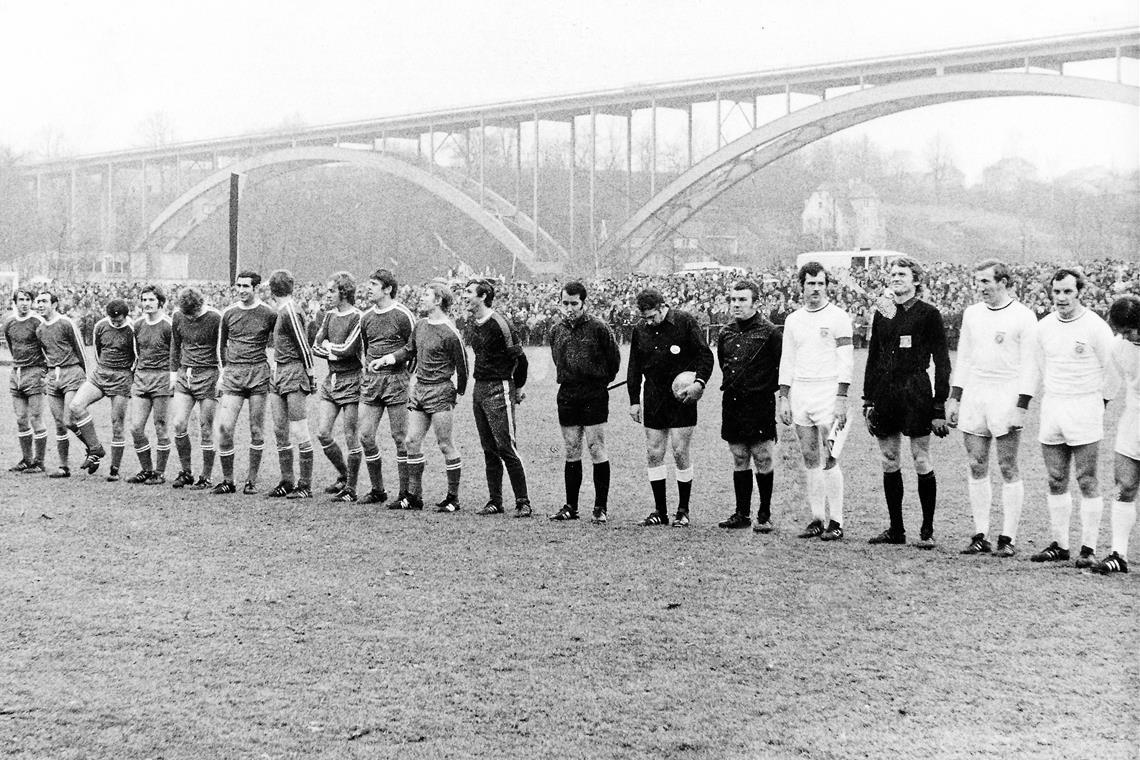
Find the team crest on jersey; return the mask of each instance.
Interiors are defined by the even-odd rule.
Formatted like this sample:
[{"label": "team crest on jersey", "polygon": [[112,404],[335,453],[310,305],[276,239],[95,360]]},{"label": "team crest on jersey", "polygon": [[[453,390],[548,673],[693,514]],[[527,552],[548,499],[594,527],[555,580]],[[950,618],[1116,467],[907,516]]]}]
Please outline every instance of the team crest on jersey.
[{"label": "team crest on jersey", "polygon": [[819,328],[819,333],[821,338],[826,340],[830,338],[832,334],[831,328],[825,326]]},{"label": "team crest on jersey", "polygon": [[1005,331],[997,331],[994,335],[994,339],[995,343],[1000,344],[1004,343],[1005,337]]},{"label": "team crest on jersey", "polygon": [[1079,340],[1075,342],[1074,350],[1077,355],[1080,355],[1085,353],[1087,349],[1087,342]]}]

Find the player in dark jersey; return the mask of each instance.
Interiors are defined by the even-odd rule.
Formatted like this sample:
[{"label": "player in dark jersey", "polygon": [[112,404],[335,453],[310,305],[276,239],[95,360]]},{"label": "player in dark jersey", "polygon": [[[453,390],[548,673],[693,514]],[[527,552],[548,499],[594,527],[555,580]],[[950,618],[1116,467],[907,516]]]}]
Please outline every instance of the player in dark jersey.
[{"label": "player in dark jersey", "polygon": [[[447,491],[445,498],[435,506],[439,512],[455,512],[460,509],[459,490],[462,463],[458,448],[452,443],[453,411],[457,397],[465,392],[468,374],[465,350],[458,330],[447,315],[454,296],[444,283],[434,282],[424,287],[418,308],[424,318],[418,321],[408,345],[373,362],[379,366],[394,366],[414,358],[416,367],[415,382],[411,389],[408,406],[409,418],[407,442],[409,478],[408,492],[400,501],[399,507],[403,509],[423,509],[422,478],[424,466],[422,443],[429,427],[434,431],[440,450],[444,457]],[[457,375],[457,385],[452,385],[451,377]]]},{"label": "player in dark jersey", "polygon": [[371,483],[371,491],[361,499],[361,503],[378,504],[388,501],[384,486],[380,449],[376,441],[376,433],[382,416],[387,412],[391,434],[395,445],[400,492],[396,501],[390,503],[389,508],[399,508],[400,501],[406,493],[408,478],[406,439],[409,369],[404,363],[372,369],[372,362],[403,347],[410,339],[416,318],[407,307],[395,300],[398,284],[394,274],[386,269],[378,269],[369,278],[368,293],[372,306],[361,315],[361,334],[366,372],[362,380],[361,397],[360,433],[364,456]]},{"label": "player in dark jersey", "polygon": [[85,378],[86,362],[82,340],[74,323],[67,317],[58,312],[58,298],[54,293],[42,292],[36,296],[35,305],[44,322],[37,327],[37,336],[43,348],[47,367],[45,391],[56,426],[56,439],[59,458],[59,468],[48,476],[54,478],[70,478],[68,430],[80,435],[71,417],[70,404]]},{"label": "player in dark jersey", "polygon": [[[23,457],[8,471],[24,473],[39,461],[42,473],[42,452],[37,456],[34,444],[42,443],[42,447],[46,449],[46,430],[42,423],[42,408],[45,368],[43,350],[35,331],[43,319],[33,309],[36,292],[21,287],[12,295],[16,312],[5,319],[3,325],[4,338],[12,355],[12,372],[10,378],[10,389],[17,423],[18,439]],[[34,437],[34,432],[42,432],[42,437]]]},{"label": "player in dark jersey", "polygon": [[89,407],[105,396],[111,399],[112,436],[111,441],[112,454],[108,482],[119,481],[119,470],[125,446],[124,431],[136,357],[136,347],[133,326],[127,319],[129,310],[125,301],[115,298],[106,305],[106,316],[95,324],[93,334],[96,364],[72,400],[70,408],[71,416],[89,452],[81,467],[92,474],[97,470],[105,452],[96,432]]},{"label": "player in dark jersey", "polygon": [[[137,358],[131,393],[131,432],[135,450],[141,466],[140,472],[128,479],[127,483],[153,485],[165,483],[165,471],[171,445],[167,425],[168,408],[173,392],[169,371],[172,321],[163,309],[167,300],[162,288],[156,285],[147,285],[140,290],[139,300],[144,315],[134,322]],[[151,445],[146,433],[146,423],[153,410],[156,438],[153,458]]]},{"label": "player in dark jersey", "polygon": [[18,288],[13,295],[15,313],[4,321],[3,332],[12,357],[10,387],[22,459],[9,471],[30,474],[44,472],[43,462],[46,450],[47,432],[42,420],[42,408],[46,367],[43,349],[36,332],[43,320],[32,308],[37,293],[26,288]]},{"label": "player in dark jersey", "polygon": [[[358,416],[361,380],[360,310],[355,307],[356,281],[350,273],[341,271],[334,274],[326,287],[326,301],[330,309],[324,314],[314,341],[313,353],[327,359],[328,373],[319,391],[320,417],[318,439],[326,456],[338,472],[336,482],[324,490],[337,502],[355,502],[360,465],[363,457],[358,430]],[[346,461],[342,450],[333,437],[333,429],[337,419],[342,413],[345,440],[348,456]]]},{"label": "player in dark jersey", "polygon": [[[171,406],[175,444],[182,469],[172,484],[173,488],[189,487],[194,490],[207,490],[212,487],[211,476],[215,451],[212,435],[220,366],[218,345],[221,317],[218,311],[206,305],[202,293],[196,288],[188,287],[179,295],[179,310],[175,312],[172,321],[169,371],[174,394]],[[196,482],[191,475],[192,449],[188,431],[189,418],[196,403],[199,407],[202,472]]]},{"label": "player in dark jersey", "polygon": [[[313,449],[307,416],[307,396],[314,388],[312,351],[301,310],[293,300],[294,278],[288,270],[277,270],[270,276],[269,287],[277,309],[277,319],[273,335],[275,369],[270,396],[280,467],[280,481],[266,496],[274,498],[284,497],[295,499],[312,498]],[[298,452],[299,476],[294,485],[293,472],[293,446],[295,442]]]},{"label": "player in dark jersey", "polygon": [[234,430],[244,402],[248,397],[250,430],[248,472],[242,494],[255,495],[264,442],[264,416],[271,375],[266,352],[277,320],[277,311],[260,300],[256,291],[262,279],[258,273],[246,270],[236,276],[234,286],[238,301],[226,308],[222,314],[219,337],[222,367],[219,389],[221,397],[216,422],[216,428],[223,479],[211,491],[215,494],[232,494],[236,492],[234,480]]},{"label": "player in dark jersey", "polygon": [[485,279],[472,279],[465,285],[465,300],[473,319],[469,339],[475,354],[474,373],[473,410],[484,454],[489,501],[477,514],[502,514],[502,484],[504,465],[510,480],[515,499],[515,517],[531,517],[532,509],[528,495],[526,475],[516,443],[516,419],[517,407],[525,397],[522,389],[526,381],[528,362],[514,330],[505,318],[491,309],[495,293],[493,285]]}]

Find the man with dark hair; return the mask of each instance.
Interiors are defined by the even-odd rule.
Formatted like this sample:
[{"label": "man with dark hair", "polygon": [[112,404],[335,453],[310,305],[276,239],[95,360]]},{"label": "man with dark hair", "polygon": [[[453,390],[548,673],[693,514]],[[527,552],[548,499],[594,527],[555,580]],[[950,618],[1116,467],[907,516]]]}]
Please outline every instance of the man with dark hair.
[{"label": "man with dark hair", "polygon": [[531,517],[533,510],[528,495],[526,474],[516,445],[516,421],[517,407],[525,397],[522,389],[527,379],[528,361],[514,329],[507,319],[491,308],[495,295],[494,285],[483,279],[471,279],[465,286],[466,305],[473,319],[469,337],[475,355],[474,372],[473,410],[485,461],[488,501],[477,515],[499,514],[503,512],[502,485],[504,466],[509,477],[515,499],[515,517]]},{"label": "man with dark hair", "polygon": [[1140,296],[1128,294],[1118,297],[1111,305],[1108,314],[1110,328],[1120,336],[1112,345],[1111,361],[1124,384],[1125,397],[1119,420],[1115,442],[1114,479],[1115,496],[1110,515],[1111,536],[1111,554],[1091,568],[1101,574],[1128,573],[1127,557],[1129,537],[1136,520],[1136,500],[1140,479]]},{"label": "man with dark hair", "polygon": [[35,305],[42,319],[36,330],[37,337],[43,348],[47,369],[45,391],[56,426],[56,442],[60,462],[57,470],[48,476],[52,478],[70,478],[68,430],[80,435],[71,415],[71,403],[85,379],[86,363],[82,339],[75,324],[67,317],[58,312],[58,296],[50,292],[41,292],[36,296]]},{"label": "man with dark hair", "polygon": [[10,389],[16,421],[18,439],[23,458],[9,471],[26,474],[43,473],[47,439],[47,431],[42,420],[42,409],[46,368],[43,346],[37,336],[37,329],[44,320],[32,309],[37,294],[28,288],[19,288],[12,294],[16,312],[4,321],[3,333],[12,357],[12,368],[10,378]]},{"label": "man with dark hair", "polygon": [[[889,528],[870,540],[871,544],[905,544],[906,538],[902,508],[904,491],[900,463],[901,437],[908,436],[918,481],[918,494],[923,516],[918,547],[922,549],[934,549],[934,519],[937,496],[937,484],[930,448],[930,433],[943,437],[948,433],[945,417],[945,403],[949,390],[950,362],[944,325],[938,308],[917,298],[924,271],[914,259],[903,257],[894,261],[890,268],[890,295],[880,299],[874,315],[864,383],[864,414],[870,433],[878,439],[881,456],[884,490],[890,523]],[[932,390],[927,368],[933,360],[935,370],[934,386]]]},{"label": "man with dark hair", "polygon": [[849,315],[828,299],[828,271],[818,262],[807,262],[799,269],[798,278],[804,305],[787,317],[784,328],[780,380],[779,406],[781,421],[795,427],[805,469],[805,491],[812,518],[799,538],[833,541],[843,539],[844,481],[838,458],[849,430],[847,423],[848,394],[853,374],[852,322]]},{"label": "man with dark hair", "polygon": [[[171,412],[175,446],[180,462],[180,472],[171,485],[177,489],[188,487],[194,490],[209,490],[212,486],[211,477],[215,453],[212,436],[220,365],[219,342],[221,313],[206,304],[201,291],[189,286],[179,294],[179,307],[172,317],[169,367],[171,386],[174,390]],[[189,420],[195,405],[199,406],[202,471],[196,482],[192,475],[192,450],[188,430]]]},{"label": "man with dark hair", "polygon": [[592,523],[603,524],[607,521],[610,468],[605,442],[605,425],[608,420],[608,384],[613,381],[620,367],[620,353],[615,339],[608,325],[586,312],[586,289],[580,281],[570,281],[562,288],[561,297],[563,320],[553,327],[549,339],[559,387],[557,398],[558,419],[564,442],[565,462],[564,467],[565,505],[549,518],[558,521],[578,520],[579,491],[583,479],[582,446],[584,438],[590,454],[595,494]]},{"label": "man with dark hair", "polygon": [[[664,461],[667,446],[672,442],[679,499],[674,525],[681,528],[689,525],[690,499],[693,475],[689,449],[697,417],[697,404],[712,373],[714,358],[696,319],[687,313],[667,305],[660,291],[646,288],[636,295],[636,306],[641,319],[633,332],[627,369],[627,381],[631,418],[645,427],[647,446],[647,471],[656,509],[642,521],[645,526],[669,525],[666,497],[666,469]],[[693,372],[696,378],[675,395],[671,385],[681,372]]]},{"label": "man with dark hair", "polygon": [[993,556],[1006,557],[1015,555],[1015,540],[1024,498],[1024,488],[1018,468],[1018,448],[1028,402],[1036,391],[1037,375],[1034,353],[1037,321],[1032,311],[1012,297],[1009,267],[995,259],[986,259],[974,267],[974,285],[981,299],[964,311],[949,401],[946,408],[948,425],[961,429],[969,467],[968,492],[976,530],[962,554],[990,553],[994,551],[988,539],[992,490],[989,471],[991,441],[996,442],[997,458],[1003,481],[1001,496],[1005,521]]},{"label": "man with dark hair", "polygon": [[718,525],[727,529],[748,528],[751,524],[752,481],[755,477],[760,502],[755,526],[757,532],[771,532],[772,526],[770,516],[773,481],[773,452],[777,434],[775,400],[782,347],[780,330],[758,311],[760,295],[758,285],[750,280],[739,280],[730,284],[727,295],[733,321],[723,327],[718,336],[716,355],[722,374],[722,416],[721,437],[728,443],[733,460],[734,513]]},{"label": "man with dark hair", "polygon": [[1095,551],[1103,508],[1097,473],[1099,446],[1104,434],[1104,407],[1114,394],[1118,379],[1111,361],[1113,336],[1108,324],[1081,302],[1085,284],[1084,275],[1077,269],[1061,268],[1053,274],[1050,289],[1054,310],[1038,323],[1036,346],[1037,363],[1041,370],[1044,393],[1041,403],[1039,434],[1048,480],[1048,504],[1053,542],[1030,559],[1036,562],[1068,561],[1072,499],[1069,489],[1070,468],[1074,468],[1081,497],[1080,510],[1082,546],[1074,564],[1080,569],[1096,565]]},{"label": "man with dark hair", "polygon": [[408,485],[408,468],[406,442],[408,418],[407,411],[410,369],[404,362],[386,366],[374,365],[374,361],[405,346],[411,337],[416,318],[405,305],[396,300],[398,285],[395,275],[388,269],[378,269],[369,277],[368,296],[372,306],[361,315],[360,334],[364,355],[363,360],[366,370],[361,386],[360,435],[366,467],[372,488],[360,501],[365,504],[382,504],[389,500],[384,485],[381,451],[375,437],[381,419],[387,411],[391,435],[395,446],[399,492],[396,499],[388,504],[388,509],[400,509],[412,504],[404,502]]},{"label": "man with dark hair", "polygon": [[[273,332],[275,370],[270,387],[272,408],[280,468],[280,482],[266,495],[271,498],[285,497],[291,499],[312,498],[313,451],[307,413],[307,397],[314,387],[312,351],[302,312],[293,300],[294,278],[288,270],[276,270],[271,275],[269,282],[270,295],[275,299],[277,317]],[[295,442],[298,455],[298,479],[293,479],[293,446]]]},{"label": "man with dark hair", "polygon": [[[341,271],[334,274],[326,286],[326,301],[330,308],[326,311],[314,341],[313,353],[328,361],[328,373],[320,388],[319,395],[320,417],[318,439],[326,456],[337,471],[337,481],[324,490],[337,502],[351,503],[357,501],[357,483],[363,455],[358,432],[358,415],[361,385],[361,311],[355,307],[356,281],[350,273]],[[336,419],[343,413],[344,433],[348,456],[347,461],[332,435]]]},{"label": "man with dark hair", "polygon": [[271,375],[268,362],[267,350],[277,319],[277,311],[260,300],[257,290],[263,278],[256,272],[247,269],[235,276],[234,289],[238,300],[223,311],[220,325],[219,346],[222,365],[219,380],[220,399],[216,431],[223,479],[212,490],[213,494],[233,494],[237,491],[234,479],[234,431],[245,400],[249,401],[249,420],[250,433],[247,477],[242,490],[245,495],[255,495],[264,444],[264,416]]},{"label": "man with dark hair", "polygon": [[[170,350],[172,335],[172,322],[163,309],[167,299],[161,287],[147,284],[140,292],[139,299],[144,315],[134,322],[137,357],[132,388],[131,432],[135,450],[141,466],[140,472],[128,479],[127,483],[153,485],[165,483],[165,471],[170,449],[167,421],[168,406],[173,392],[169,378]],[[153,412],[156,437],[155,457],[151,457],[151,446],[146,434],[146,422]]]},{"label": "man with dark hair", "polygon": [[112,456],[108,482],[118,481],[122,456],[125,448],[124,428],[136,358],[136,344],[133,326],[127,319],[129,310],[125,301],[116,299],[107,303],[106,316],[94,325],[93,340],[97,363],[72,400],[70,412],[80,436],[87,447],[88,453],[82,467],[92,474],[96,471],[104,454],[104,449],[99,440],[88,408],[105,396],[110,398],[112,409]]},{"label": "man with dark hair", "polygon": [[[402,509],[423,509],[422,477],[424,468],[423,441],[429,428],[434,431],[439,448],[444,458],[447,487],[446,496],[435,506],[438,512],[453,513],[461,509],[459,494],[462,463],[459,450],[452,442],[453,411],[457,398],[465,392],[468,378],[466,354],[459,331],[447,315],[454,296],[444,283],[432,282],[425,287],[421,295],[419,306],[421,316],[407,345],[373,362],[379,366],[394,366],[414,359],[416,368],[415,382],[410,389],[408,408],[408,492],[404,495]],[[457,384],[452,383],[451,376],[457,376]]]}]

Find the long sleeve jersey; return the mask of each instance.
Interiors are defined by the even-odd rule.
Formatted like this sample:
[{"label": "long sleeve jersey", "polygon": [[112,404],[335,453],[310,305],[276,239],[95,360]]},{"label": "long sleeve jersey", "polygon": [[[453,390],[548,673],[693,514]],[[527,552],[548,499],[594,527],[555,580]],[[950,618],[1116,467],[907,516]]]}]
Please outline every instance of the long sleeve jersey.
[{"label": "long sleeve jersey", "polygon": [[501,381],[506,380],[513,381],[517,388],[522,388],[526,382],[528,370],[528,361],[514,329],[502,315],[492,310],[482,321],[473,320],[470,333],[471,344],[475,354],[474,373],[475,380]]},{"label": "long sleeve jersey", "polygon": [[646,322],[636,325],[633,332],[627,370],[627,385],[630,405],[639,404],[643,380],[657,386],[667,387],[681,371],[694,371],[699,380],[707,384],[714,366],[713,354],[696,319],[687,313],[670,307],[660,324],[654,325]]},{"label": "long sleeve jersey", "polygon": [[958,345],[957,362],[953,374],[951,394],[959,398],[963,389],[976,382],[1004,382],[1017,381],[1018,394],[1030,396],[1035,395],[1038,382],[1035,351],[1038,322],[1032,311],[1015,299],[1001,307],[991,308],[983,302],[971,305],[964,312]]},{"label": "long sleeve jersey", "polygon": [[31,311],[24,319],[14,315],[8,318],[4,324],[4,335],[12,356],[12,360],[15,367],[25,368],[46,365],[43,347],[37,335],[37,328],[43,323],[43,319],[37,314]]},{"label": "long sleeve jersey", "polygon": [[207,369],[217,369],[220,365],[220,350],[219,346],[221,313],[210,307],[204,307],[196,317],[189,317],[180,310],[174,312],[172,319],[169,370],[176,371],[180,368]]},{"label": "long sleeve jersey", "polygon": [[250,307],[246,307],[238,303],[232,304],[223,311],[220,326],[219,342],[222,365],[237,364],[260,364],[267,361],[267,348],[277,321],[277,311],[261,301]]},{"label": "long sleeve jersey", "polygon": [[82,366],[86,371],[86,359],[80,334],[76,326],[68,317],[58,314],[50,321],[43,321],[37,328],[37,336],[43,347],[46,363],[49,368],[77,365]]},{"label": "long sleeve jersey", "polygon": [[853,372],[852,320],[845,311],[831,302],[814,311],[804,308],[799,309],[787,317],[783,330],[782,351],[779,374],[779,385],[789,387],[795,382],[833,381],[839,384],[851,384]]},{"label": "long sleeve jersey", "polygon": [[161,314],[159,319],[152,324],[144,317],[137,319],[134,323],[134,329],[137,357],[136,370],[154,371],[159,370],[169,370],[170,362],[170,350],[172,338],[172,319],[165,314]]},{"label": "long sleeve jersey", "polygon": [[[359,370],[362,365],[360,356],[362,351],[361,330],[362,312],[354,307],[344,313],[339,313],[335,310],[327,312],[322,319],[314,340],[313,353],[327,360],[329,372],[341,373]],[[330,343],[330,348],[326,351],[321,345],[327,339]]]},{"label": "long sleeve jersey", "polygon": [[273,334],[274,361],[277,365],[301,362],[309,375],[313,374],[313,354],[304,319],[293,302],[289,301],[279,307]]},{"label": "long sleeve jersey", "polygon": [[408,344],[393,353],[398,363],[402,363],[414,357],[416,368],[415,376],[418,383],[427,384],[438,384],[449,380],[454,373],[457,377],[456,388],[460,395],[465,394],[468,378],[467,356],[460,333],[454,324],[447,319],[437,322],[421,319],[415,326],[411,339]]},{"label": "long sleeve jersey", "polygon": [[716,356],[722,372],[722,391],[736,395],[765,394],[774,394],[777,389],[784,341],[780,329],[758,312],[747,320],[734,320],[723,327],[718,336]]},{"label": "long sleeve jersey", "polygon": [[880,396],[894,392],[896,380],[913,374],[926,373],[932,361],[935,369],[933,399],[936,417],[943,415],[946,400],[948,396],[951,368],[945,330],[940,312],[931,304],[914,298],[905,304],[899,305],[890,319],[878,311],[874,314],[864,381],[864,402],[873,405]]},{"label": "long sleeve jersey", "polygon": [[584,314],[573,319],[563,320],[554,326],[549,339],[552,357],[557,373],[556,381],[560,384],[611,383],[620,369],[620,352],[610,327],[597,318]]},{"label": "long sleeve jersey", "polygon": [[111,324],[110,318],[104,317],[95,324],[93,331],[93,341],[98,365],[108,369],[130,369],[134,366],[136,358],[136,340],[132,324],[128,320],[118,327]]},{"label": "long sleeve jersey", "polygon": [[1036,360],[1042,377],[1045,394],[1052,396],[1079,396],[1091,393],[1100,393],[1105,400],[1112,400],[1117,389],[1119,378],[1110,360],[1113,338],[1111,330],[1101,317],[1086,308],[1079,317],[1067,321],[1061,320],[1055,312],[1046,315],[1038,324],[1036,352]]},{"label": "long sleeve jersey", "polygon": [[[397,301],[382,309],[374,306],[362,314],[360,322],[360,334],[365,356],[364,360],[366,364],[396,351],[406,345],[410,339],[416,321],[415,317],[407,307]],[[380,369],[384,373],[394,373],[405,372],[408,368],[404,362],[400,362],[395,365]]]}]

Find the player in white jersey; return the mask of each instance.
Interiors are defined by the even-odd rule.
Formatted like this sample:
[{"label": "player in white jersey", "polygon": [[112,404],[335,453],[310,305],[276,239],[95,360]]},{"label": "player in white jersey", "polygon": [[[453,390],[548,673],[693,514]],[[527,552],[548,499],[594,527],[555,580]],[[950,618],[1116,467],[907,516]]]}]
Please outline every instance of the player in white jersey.
[{"label": "player in white jersey", "polygon": [[[789,316],[785,322],[779,374],[778,414],[785,425],[795,424],[805,467],[806,494],[813,518],[799,537],[831,541],[843,538],[844,480],[837,459],[847,432],[847,397],[853,369],[852,322],[847,313],[829,301],[827,290],[830,278],[821,263],[808,261],[799,269],[798,276],[805,305]],[[826,456],[820,470],[821,440],[825,442]]]},{"label": "player in white jersey", "polygon": [[1080,508],[1082,544],[1076,567],[1091,567],[1096,561],[1094,556],[1103,504],[1097,474],[1098,450],[1103,434],[1103,407],[1112,397],[1116,380],[1110,362],[1112,331],[1104,321],[1080,302],[1086,284],[1083,274],[1075,269],[1061,268],[1054,273],[1050,287],[1055,310],[1039,322],[1036,345],[1037,363],[1043,378],[1044,396],[1042,400],[1039,435],[1048,477],[1048,507],[1054,540],[1048,547],[1030,558],[1036,562],[1069,560],[1069,534],[1072,506],[1069,484],[1070,464],[1075,471],[1081,496]]},{"label": "player in white jersey", "polygon": [[1020,436],[1029,402],[1036,390],[1037,378],[1034,352],[1037,320],[1032,311],[1014,298],[1010,291],[1011,279],[1007,264],[988,258],[974,266],[974,284],[981,301],[968,307],[964,313],[947,414],[948,424],[961,430],[968,459],[968,492],[976,531],[962,554],[993,553],[993,546],[988,539],[992,490],[989,472],[991,442],[996,442],[997,457],[1003,483],[1001,492],[1004,520],[995,556],[1008,557],[1016,554],[1015,539],[1024,500],[1024,488],[1018,465]]},{"label": "player in white jersey", "polygon": [[1112,344],[1111,362],[1124,383],[1124,403],[1117,429],[1114,466],[1115,498],[1110,515],[1110,524],[1112,533],[1111,552],[1105,559],[1093,566],[1093,570],[1102,574],[1128,572],[1127,551],[1129,536],[1136,520],[1136,499],[1140,477],[1140,296],[1124,295],[1114,301],[1109,310],[1108,316],[1110,327],[1121,337]]}]

